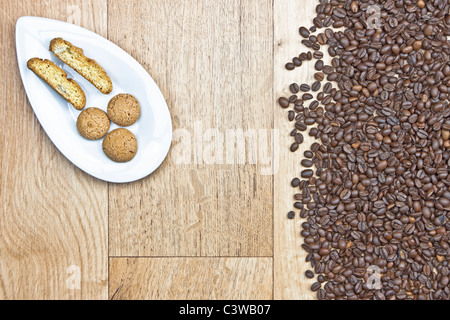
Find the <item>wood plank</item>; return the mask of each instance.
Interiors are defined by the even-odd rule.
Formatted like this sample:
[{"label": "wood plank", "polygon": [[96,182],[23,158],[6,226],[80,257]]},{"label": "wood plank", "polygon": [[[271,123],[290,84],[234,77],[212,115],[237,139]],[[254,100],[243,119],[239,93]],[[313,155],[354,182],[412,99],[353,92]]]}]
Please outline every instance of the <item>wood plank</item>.
[{"label": "wood plank", "polygon": [[[271,162],[269,149],[269,164],[259,159],[253,162],[248,154],[262,152],[270,143],[260,146],[247,139],[247,150],[240,150],[235,154],[226,147],[227,132],[262,130],[268,140],[273,123],[272,110],[272,0],[244,1],[235,0],[207,1],[160,0],[154,1],[128,1],[110,0],[109,5],[109,35],[111,40],[132,54],[153,76],[167,99],[174,121],[175,139],[172,151],[162,167],[150,177],[133,184],[110,186],[110,249],[113,256],[272,256],[272,236],[273,176],[261,174]],[[180,145],[192,147],[185,162],[179,157]]]},{"label": "wood plank", "polygon": [[110,296],[111,300],[268,300],[272,298],[272,258],[142,258],[138,259],[120,258],[113,258],[111,262]]},{"label": "wood plank", "polygon": [[[293,209],[293,195],[297,192],[289,185],[292,179],[299,176],[301,169],[300,164],[304,151],[308,150],[314,140],[305,134],[305,142],[295,154],[290,153],[289,149],[293,141],[288,135],[294,128],[293,124],[288,122],[287,113],[275,102],[274,106],[275,122],[275,128],[280,129],[280,149],[279,170],[274,182],[274,295],[276,300],[295,300],[299,299],[306,300],[314,299],[315,296],[310,289],[313,281],[308,279],[303,275],[310,265],[305,262],[306,253],[301,247],[303,241],[300,235],[302,220],[298,218],[299,213],[296,209],[297,217],[294,222],[287,219],[287,213]],[[293,71],[287,71],[283,66],[294,57],[308,49],[300,43],[302,39],[299,35],[298,30],[300,26],[311,27],[316,3],[312,1],[284,0],[274,0],[274,44],[275,48],[274,63],[274,79],[275,101],[281,96],[290,96],[289,85],[295,81],[299,84],[306,83],[313,84],[314,62],[307,63]]]},{"label": "wood plank", "polygon": [[77,169],[59,153],[40,126],[27,100],[20,78],[15,51],[15,22],[20,16],[33,15],[73,22],[106,36],[106,22],[107,0],[62,1],[50,0],[12,1],[2,0],[0,4],[1,33],[0,64],[2,102],[0,106],[1,147],[0,196],[0,299],[108,299],[107,276],[108,267],[107,236],[107,184],[94,179]]}]

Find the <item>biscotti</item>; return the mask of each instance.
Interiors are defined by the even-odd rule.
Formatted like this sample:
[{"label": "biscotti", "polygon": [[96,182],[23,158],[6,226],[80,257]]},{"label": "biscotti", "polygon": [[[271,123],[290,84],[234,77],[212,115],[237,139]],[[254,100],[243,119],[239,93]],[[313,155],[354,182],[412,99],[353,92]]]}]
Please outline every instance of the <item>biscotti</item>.
[{"label": "biscotti", "polygon": [[86,107],[86,98],[85,94],[79,85],[75,80],[67,78],[67,73],[50,60],[44,60],[37,58],[31,58],[27,64],[28,68],[36,74],[50,86],[67,101],[74,106],[75,109],[82,110]]},{"label": "biscotti", "polygon": [[104,94],[108,94],[112,92],[113,88],[112,81],[105,71],[96,61],[86,57],[83,50],[60,38],[54,38],[50,44],[50,51],[58,58],[77,72]]}]

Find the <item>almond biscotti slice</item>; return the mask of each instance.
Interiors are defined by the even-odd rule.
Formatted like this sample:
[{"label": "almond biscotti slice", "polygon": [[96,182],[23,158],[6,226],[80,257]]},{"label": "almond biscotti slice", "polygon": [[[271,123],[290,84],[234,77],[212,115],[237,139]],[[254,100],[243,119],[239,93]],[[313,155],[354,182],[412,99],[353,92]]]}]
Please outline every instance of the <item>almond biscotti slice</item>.
[{"label": "almond biscotti slice", "polygon": [[50,51],[57,57],[81,75],[93,85],[101,92],[104,94],[108,94],[112,92],[113,88],[112,82],[104,69],[95,61],[86,57],[83,50],[60,38],[54,38],[50,44]]},{"label": "almond biscotti slice", "polygon": [[33,58],[28,61],[27,66],[31,70],[50,86],[67,101],[73,105],[76,110],[84,110],[86,103],[86,97],[84,92],[77,82],[75,80],[67,78],[67,73],[51,61],[49,60],[44,60],[37,58]]}]

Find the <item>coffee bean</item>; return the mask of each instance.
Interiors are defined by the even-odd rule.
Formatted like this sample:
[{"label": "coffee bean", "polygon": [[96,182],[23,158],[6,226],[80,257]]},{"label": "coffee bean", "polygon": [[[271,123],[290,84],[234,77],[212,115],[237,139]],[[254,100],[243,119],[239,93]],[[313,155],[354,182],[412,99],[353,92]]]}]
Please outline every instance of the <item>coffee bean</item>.
[{"label": "coffee bean", "polygon": [[305,157],[309,159],[312,159],[314,155],[311,151],[305,151],[304,154]]},{"label": "coffee bean", "polygon": [[322,60],[318,60],[315,64],[315,68],[317,71],[321,71],[323,69],[324,65],[323,61]]},{"label": "coffee bean", "polygon": [[295,112],[293,111],[289,111],[288,113],[288,117],[289,121],[293,121],[295,118]]},{"label": "coffee bean", "polygon": [[288,219],[292,220],[293,219],[295,218],[295,212],[294,211],[290,211],[288,214]]},{"label": "coffee bean", "polygon": [[318,59],[318,60],[323,58],[324,56],[324,54],[323,53],[319,51],[315,51],[313,54],[313,58]]},{"label": "coffee bean", "polygon": [[288,108],[290,104],[289,100],[287,98],[281,97],[283,98],[280,98],[278,102],[279,102],[279,105],[283,108]]},{"label": "coffee bean", "polygon": [[302,61],[299,59],[301,58],[295,57],[294,56],[293,60],[292,64],[293,63],[295,67],[299,67],[302,66]]},{"label": "coffee bean", "polygon": [[424,29],[424,31],[423,31],[426,36],[431,36],[434,32],[434,27],[431,25],[426,25]]},{"label": "coffee bean", "polygon": [[319,290],[321,288],[321,284],[319,282],[315,282],[311,287],[311,290],[315,292]]},{"label": "coffee bean", "polygon": [[291,185],[293,188],[297,188],[300,184],[301,183],[300,179],[296,178],[292,180]]},{"label": "coffee bean", "polygon": [[312,89],[311,88],[308,84],[303,84],[300,86],[300,90],[304,92],[308,92]]},{"label": "coffee bean", "polygon": [[296,83],[294,83],[290,85],[290,90],[293,94],[297,94],[300,90],[299,85]]},{"label": "coffee bean", "polygon": [[318,33],[317,40],[318,38],[318,42],[320,45],[324,45],[327,44],[328,38],[325,33],[320,33],[319,35]]},{"label": "coffee bean", "polygon": [[307,270],[305,273],[305,277],[309,279],[313,279],[315,276],[314,272],[310,270]]},{"label": "coffee bean", "polygon": [[323,81],[325,76],[324,73],[320,72],[318,72],[314,74],[314,78],[318,81],[320,82]]},{"label": "coffee bean", "polygon": [[301,27],[299,30],[300,35],[304,38],[308,38],[310,35],[310,33],[308,29],[304,27]]},{"label": "coffee bean", "polygon": [[301,163],[302,166],[309,168],[313,166],[313,162],[310,160],[305,160],[307,159],[301,161]]},{"label": "coffee bean", "polygon": [[305,170],[301,172],[301,177],[304,178],[311,178],[314,174],[313,170]]},{"label": "coffee bean", "polygon": [[299,148],[299,144],[296,142],[292,144],[290,148],[291,152],[296,152]]},{"label": "coffee bean", "polygon": [[305,93],[304,95],[303,93],[302,100],[303,100],[305,101],[313,99],[313,95],[309,94],[310,93]]},{"label": "coffee bean", "polygon": [[321,83],[318,81],[316,81],[316,83],[315,81],[311,87],[312,91],[315,92],[319,91],[321,87]]},{"label": "coffee bean", "polygon": [[294,70],[295,68],[295,64],[293,63],[287,63],[285,66],[286,69],[290,71]]}]

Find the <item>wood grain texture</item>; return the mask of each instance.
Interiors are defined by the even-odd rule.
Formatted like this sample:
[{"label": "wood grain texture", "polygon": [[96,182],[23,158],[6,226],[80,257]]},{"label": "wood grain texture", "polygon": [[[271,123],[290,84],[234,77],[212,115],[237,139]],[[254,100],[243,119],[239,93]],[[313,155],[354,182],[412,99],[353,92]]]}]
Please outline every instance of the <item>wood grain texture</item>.
[{"label": "wood grain texture", "polygon": [[[0,72],[2,79],[0,86],[2,97],[0,104],[1,150],[0,191],[0,300],[7,299],[104,299],[108,298],[107,283],[108,260],[107,243],[107,184],[94,179],[76,168],[59,153],[40,126],[27,100],[21,81],[15,53],[15,22],[20,16],[33,15],[71,21],[106,36],[106,1],[35,1],[16,1],[0,0],[1,25]],[[67,280],[76,279],[68,285]],[[80,279],[80,288],[76,283]]]},{"label": "wood grain texture", "polygon": [[[262,164],[249,162],[227,164],[224,137],[227,130],[240,129],[244,131],[252,129],[270,131],[272,127],[272,0],[245,1],[233,0],[209,1],[160,0],[152,1],[129,1],[109,0],[109,38],[132,54],[153,76],[165,95],[173,118],[175,132],[187,132],[192,149],[186,164],[179,164],[179,160],[172,152],[161,168],[150,177],[133,184],[110,186],[110,252],[112,256],[272,256],[272,211],[273,205],[272,176],[260,174]],[[180,141],[174,141],[173,148],[179,148]]]},{"label": "wood grain texture", "polygon": [[[314,281],[306,279],[304,275],[310,265],[305,262],[306,253],[301,247],[303,241],[300,235],[302,219],[299,218],[299,212],[295,209],[297,217],[295,220],[287,220],[287,213],[293,209],[294,196],[299,190],[294,190],[289,183],[296,177],[299,177],[302,170],[300,163],[305,152],[315,140],[304,133],[305,141],[296,153],[292,153],[288,150],[294,141],[288,134],[294,129],[294,125],[287,120],[287,110],[281,109],[276,101],[274,105],[275,127],[279,129],[281,137],[280,144],[280,169],[275,177],[274,185],[274,297],[278,300],[307,300],[316,299],[310,288]],[[302,52],[307,52],[308,48],[301,44],[301,38],[298,31],[299,27],[304,26],[308,28],[313,25],[312,21],[316,4],[312,1],[286,0],[274,0],[274,7],[274,87],[276,100],[282,96],[290,97],[289,85],[295,82],[299,84],[305,83],[312,84],[314,80],[314,60],[293,71],[287,71],[283,66]],[[325,57],[324,61],[328,62],[329,58]]]},{"label": "wood grain texture", "polygon": [[110,297],[113,300],[247,300],[251,299],[262,300],[272,300],[272,258],[157,258],[143,259],[113,258],[111,262]]}]

